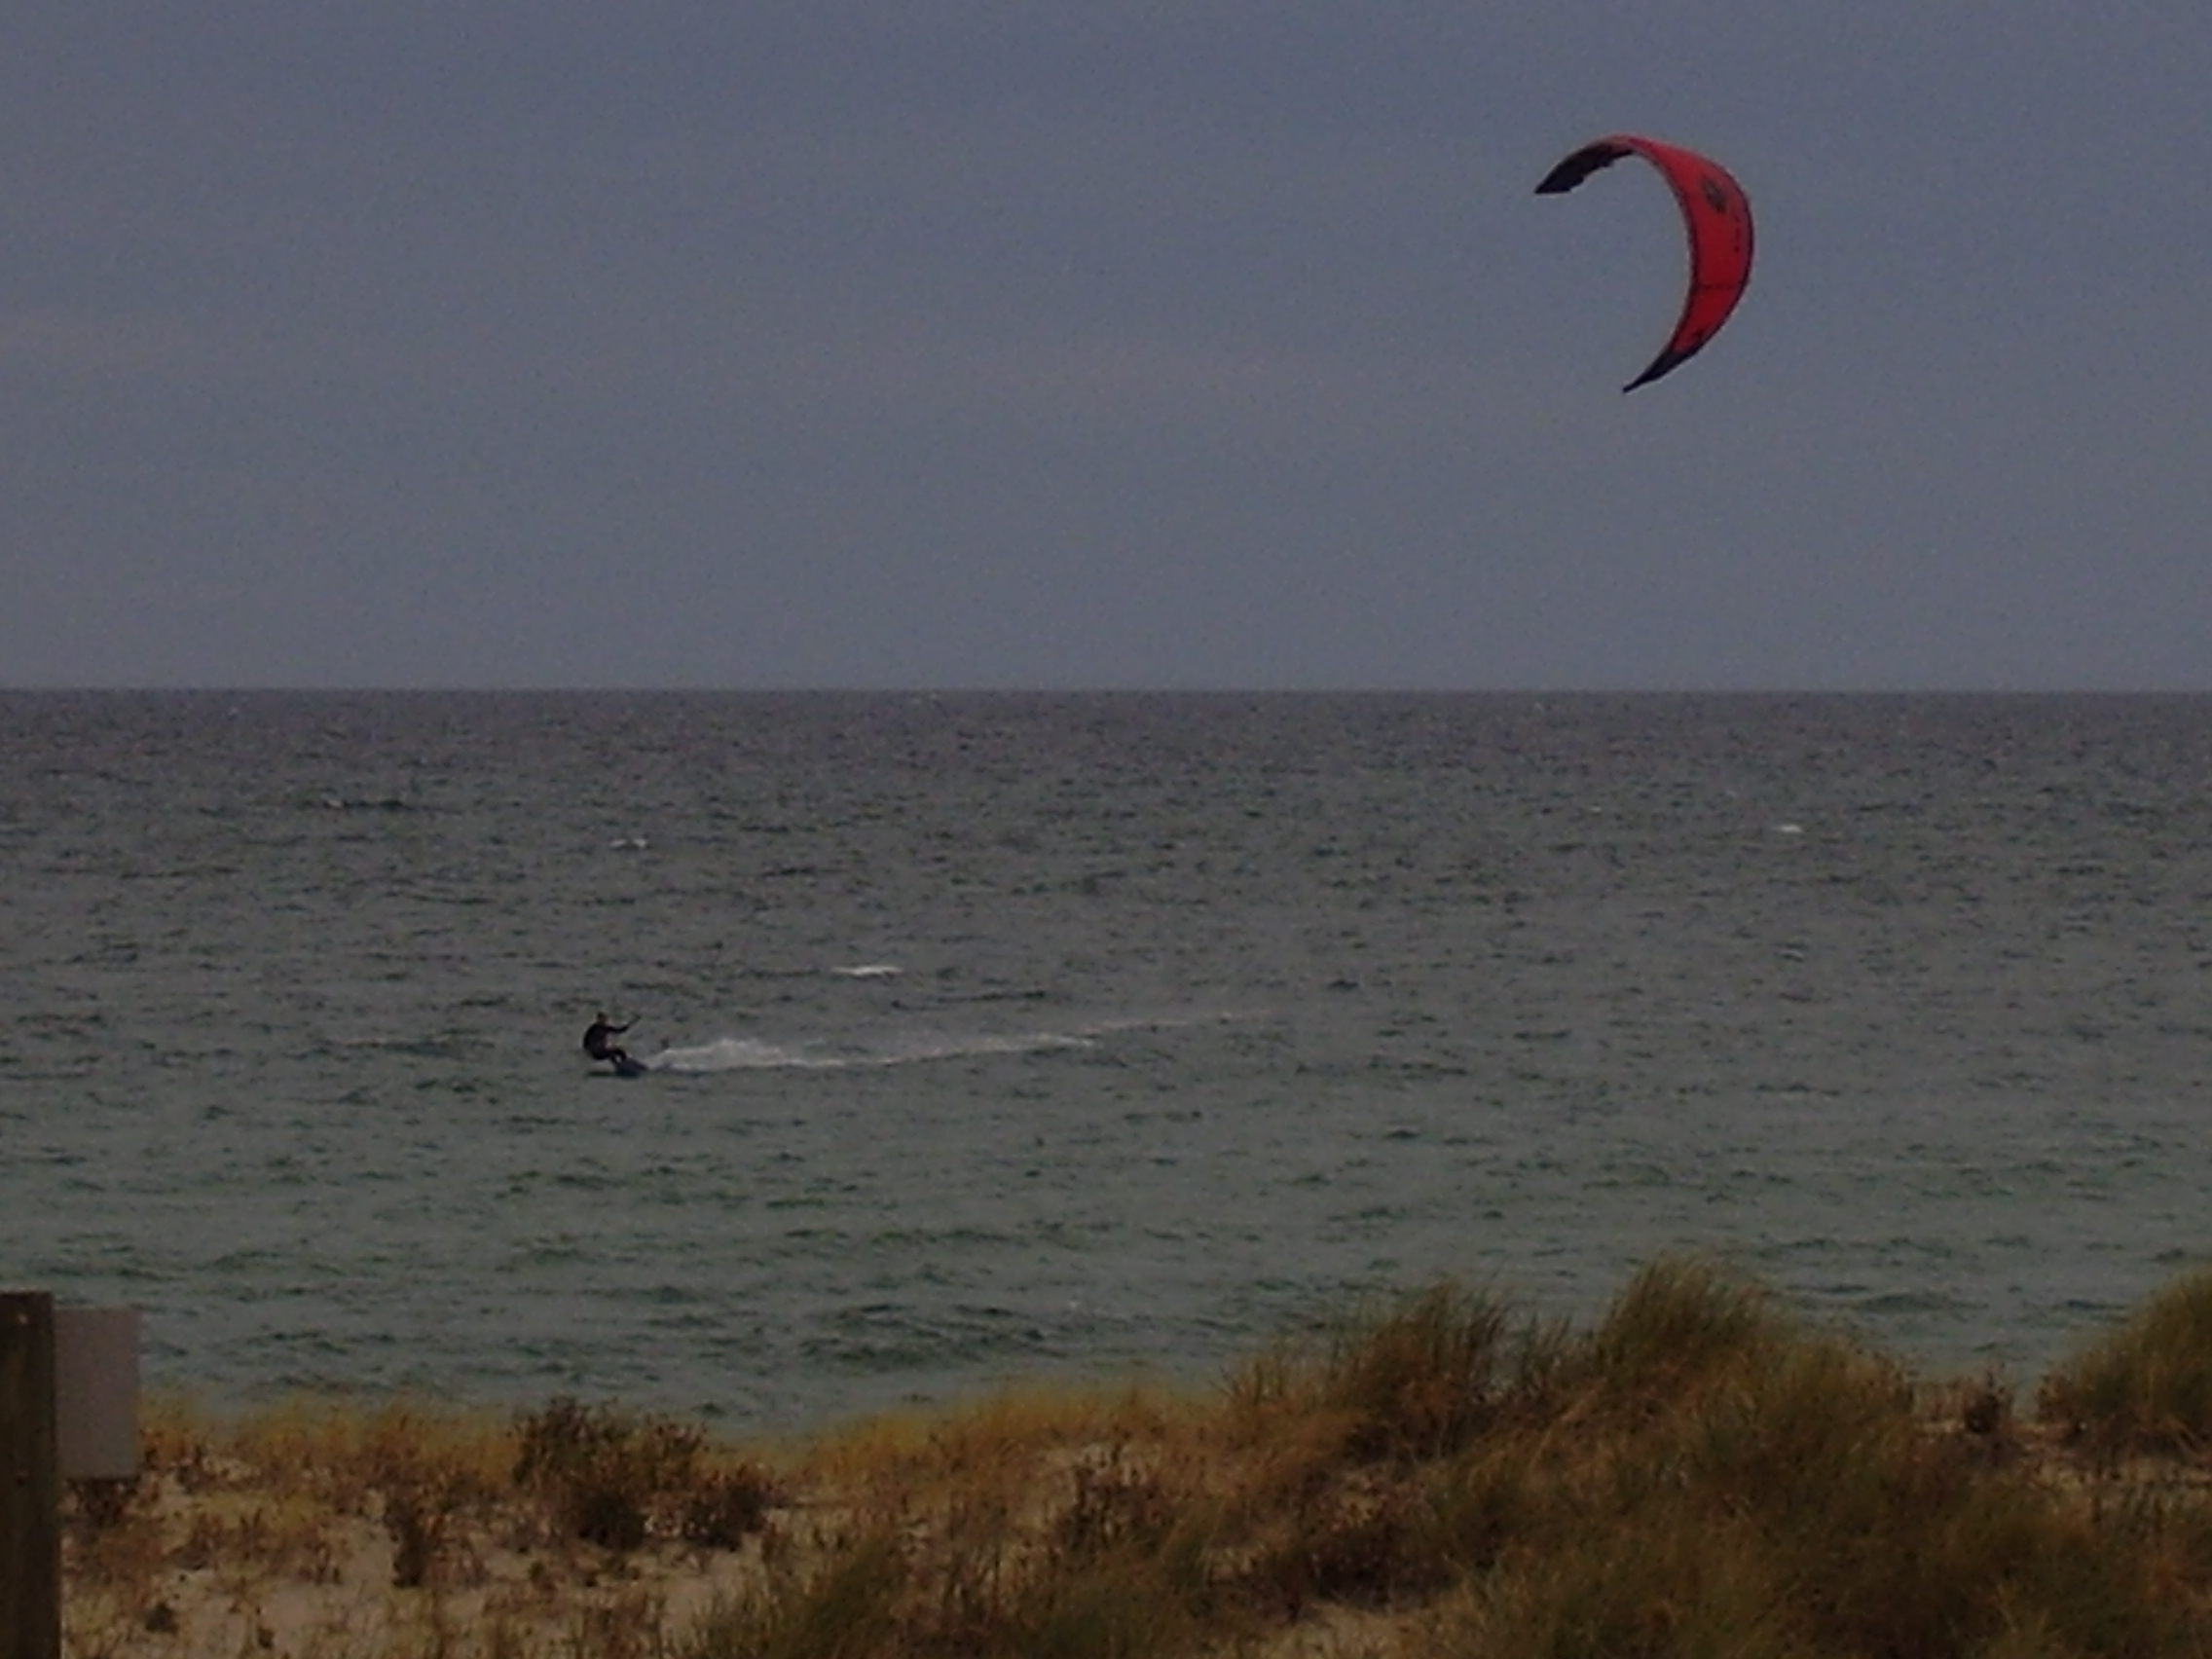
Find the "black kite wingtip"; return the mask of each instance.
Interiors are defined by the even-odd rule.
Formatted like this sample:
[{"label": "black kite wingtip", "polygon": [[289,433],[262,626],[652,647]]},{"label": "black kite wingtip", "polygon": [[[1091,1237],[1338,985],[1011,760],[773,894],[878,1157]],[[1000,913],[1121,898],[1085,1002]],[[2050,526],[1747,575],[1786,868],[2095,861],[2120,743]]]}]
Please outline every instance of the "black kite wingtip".
[{"label": "black kite wingtip", "polygon": [[1659,380],[1689,359],[1695,352],[1694,349],[1688,351],[1665,350],[1657,357],[1635,379],[1622,387],[1624,394]]},{"label": "black kite wingtip", "polygon": [[1534,193],[1539,195],[1567,193],[1574,189],[1592,174],[1632,153],[1628,146],[1612,137],[1589,143],[1572,152],[1552,167],[1537,184]]}]

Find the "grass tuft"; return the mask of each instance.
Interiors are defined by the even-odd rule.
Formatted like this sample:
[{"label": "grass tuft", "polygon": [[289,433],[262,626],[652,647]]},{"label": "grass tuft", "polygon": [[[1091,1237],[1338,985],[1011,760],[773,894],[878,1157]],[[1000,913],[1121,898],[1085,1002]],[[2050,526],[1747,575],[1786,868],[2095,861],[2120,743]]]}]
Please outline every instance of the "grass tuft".
[{"label": "grass tuft", "polygon": [[1765,1290],[1700,1257],[1666,1257],[1636,1273],[1578,1354],[1576,1369],[1611,1409],[1642,1418],[1662,1414],[1686,1397],[1728,1382],[1761,1367],[1796,1334]]},{"label": "grass tuft", "polygon": [[732,1548],[763,1526],[776,1489],[759,1464],[712,1462],[701,1429],[663,1418],[636,1418],[607,1406],[588,1406],[566,1396],[516,1421],[513,1483],[549,1502],[562,1533],[614,1552],[636,1551],[656,1529],[707,1547]]},{"label": "grass tuft", "polygon": [[2156,1296],[2123,1324],[2047,1376],[2038,1395],[2039,1419],[2087,1440],[2105,1454],[2197,1453],[2212,1447],[2212,1270],[2189,1275]]},{"label": "grass tuft", "polygon": [[779,1573],[747,1596],[717,1605],[680,1651],[679,1659],[864,1659],[895,1651],[891,1645],[899,1631],[896,1609],[907,1587],[907,1561],[901,1539],[889,1532],[874,1532],[830,1554],[823,1566],[809,1576]]}]

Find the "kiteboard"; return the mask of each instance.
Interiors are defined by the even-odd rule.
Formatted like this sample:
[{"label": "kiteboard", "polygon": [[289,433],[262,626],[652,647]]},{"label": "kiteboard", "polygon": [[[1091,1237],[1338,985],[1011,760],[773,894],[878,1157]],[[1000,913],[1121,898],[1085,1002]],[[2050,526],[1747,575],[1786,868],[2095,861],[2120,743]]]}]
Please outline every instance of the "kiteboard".
[{"label": "kiteboard", "polygon": [[625,1078],[634,1078],[645,1075],[650,1069],[646,1064],[627,1055],[612,1060],[614,1076]]}]

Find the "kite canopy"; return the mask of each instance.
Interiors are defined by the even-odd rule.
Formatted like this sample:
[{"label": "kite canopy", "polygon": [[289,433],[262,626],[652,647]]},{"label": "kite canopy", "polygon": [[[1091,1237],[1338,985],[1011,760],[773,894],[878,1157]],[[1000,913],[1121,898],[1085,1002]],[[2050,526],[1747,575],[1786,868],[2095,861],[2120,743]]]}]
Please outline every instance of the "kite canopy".
[{"label": "kite canopy", "polygon": [[1536,187],[1536,194],[1564,194],[1621,158],[1637,154],[1651,163],[1672,186],[1684,217],[1690,251],[1689,288],[1679,320],[1663,350],[1624,391],[1654,382],[1690,358],[1715,335],[1738,302],[1748,281],[1753,253],[1753,228],[1749,200],[1734,178],[1714,162],[1692,151],[1637,135],[1617,134],[1587,143],[1558,163]]}]

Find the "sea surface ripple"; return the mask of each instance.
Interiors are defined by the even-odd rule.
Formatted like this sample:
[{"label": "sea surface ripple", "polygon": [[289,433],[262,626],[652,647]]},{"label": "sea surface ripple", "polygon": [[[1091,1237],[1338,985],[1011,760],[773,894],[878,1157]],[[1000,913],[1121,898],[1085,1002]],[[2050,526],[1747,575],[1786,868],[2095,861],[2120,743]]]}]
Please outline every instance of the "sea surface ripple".
[{"label": "sea surface ripple", "polygon": [[[229,1401],[320,1388],[526,1404],[568,1392],[787,1428],[1037,1375],[1206,1377],[1352,1300],[1455,1276],[1545,1313],[1594,1317],[1635,1268],[1671,1249],[1710,1250],[1919,1366],[2032,1376],[2205,1256],[2212,1020],[2212,701],[2189,697],[14,693],[0,695],[0,842],[11,1019],[0,1031],[0,1281],[145,1309],[149,1380]],[[655,1070],[632,1082],[596,1074],[575,1044],[602,1006]]]}]

